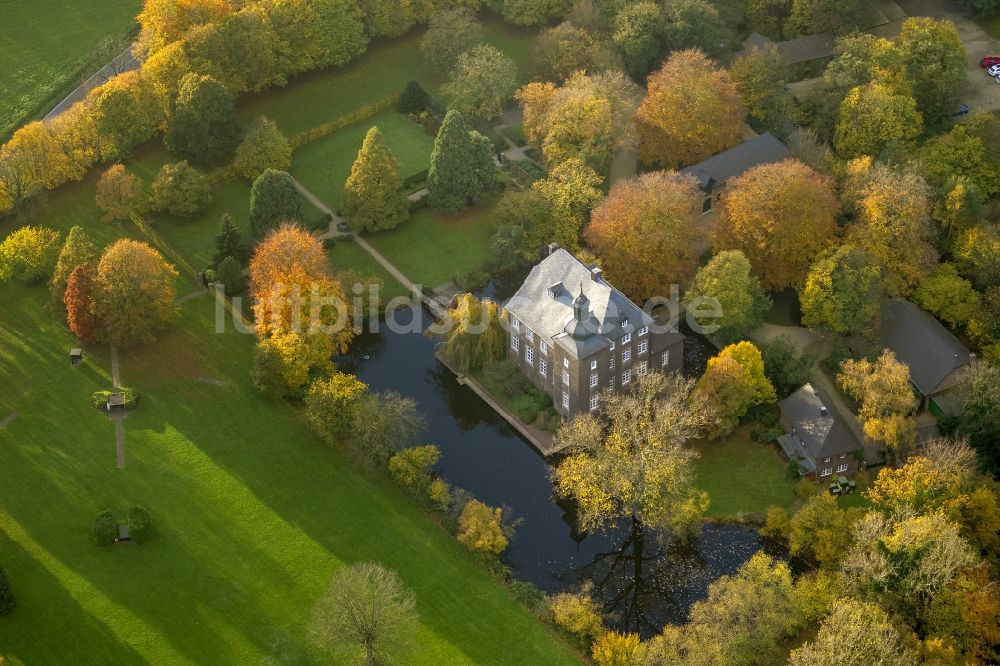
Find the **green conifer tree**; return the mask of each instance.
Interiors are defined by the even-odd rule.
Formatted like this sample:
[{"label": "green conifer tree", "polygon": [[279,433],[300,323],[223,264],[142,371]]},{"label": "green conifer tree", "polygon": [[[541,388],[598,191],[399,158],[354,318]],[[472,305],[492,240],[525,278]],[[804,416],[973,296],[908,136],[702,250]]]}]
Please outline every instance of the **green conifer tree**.
[{"label": "green conifer tree", "polygon": [[407,200],[402,190],[402,180],[399,173],[399,167],[377,126],[373,126],[369,130],[353,165],[351,173],[344,186],[340,210],[354,230],[373,231],[395,227],[409,216]]}]

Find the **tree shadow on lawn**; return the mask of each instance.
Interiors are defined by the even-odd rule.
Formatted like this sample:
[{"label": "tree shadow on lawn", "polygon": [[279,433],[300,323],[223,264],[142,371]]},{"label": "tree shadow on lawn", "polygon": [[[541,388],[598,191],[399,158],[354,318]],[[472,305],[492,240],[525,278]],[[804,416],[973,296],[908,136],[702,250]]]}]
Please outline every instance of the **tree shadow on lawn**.
[{"label": "tree shadow on lawn", "polygon": [[107,664],[141,663],[144,659],[131,647],[121,642],[116,634],[104,623],[83,608],[66,590],[63,584],[43,565],[4,532],[0,530],[0,550],[17,604],[15,610],[0,623],[0,635],[5,657],[29,664],[44,661],[55,663],[72,661],[79,663],[88,646],[77,643],[68,644],[65,629],[69,626],[81,627],[78,631],[92,637],[89,647],[94,649],[90,656]]},{"label": "tree shadow on lawn", "polygon": [[[60,506],[57,499],[62,494],[70,505],[85,509],[67,509],[58,526],[32,523],[32,504],[17,511],[24,530],[54,558],[106,598],[146,624],[178,654],[196,663],[208,655],[231,655],[234,645],[223,637],[236,633],[264,654],[275,630],[286,625],[295,608],[272,601],[273,596],[301,584],[301,574],[279,562],[259,545],[267,538],[267,530],[253,523],[244,531],[226,512],[225,497],[205,497],[203,478],[190,470],[179,471],[169,463],[154,466],[130,463],[116,484],[106,484],[93,491],[63,492],[52,479],[51,470],[30,464],[21,466],[26,485],[49,500],[50,507]],[[90,522],[98,510],[110,507],[121,521],[127,508],[139,504],[149,508],[158,533],[147,545],[123,544],[101,549],[90,541]],[[154,444],[132,434],[130,444],[152,449]],[[114,470],[112,458],[108,457],[108,468]],[[134,626],[123,626],[122,631],[134,630]]]},{"label": "tree shadow on lawn", "polygon": [[[317,597],[335,561],[378,560],[399,571],[401,578],[417,594],[423,625],[475,661],[490,661],[510,646],[477,618],[488,617],[508,602],[506,596],[449,534],[427,517],[389,481],[362,468],[343,453],[325,446],[306,428],[301,417],[286,404],[264,400],[249,384],[249,360],[252,353],[252,337],[241,342],[230,335],[206,342],[196,353],[209,362],[211,345],[225,345],[224,353],[244,355],[246,360],[228,366],[228,378],[236,383],[226,389],[215,389],[224,400],[187,400],[191,393],[162,392],[147,383],[146,391],[158,401],[155,411],[137,412],[129,426],[165,434],[173,430],[189,441],[214,463],[242,485],[251,496],[285,524],[300,531],[323,552],[311,555],[301,568],[303,572],[323,571],[314,581]],[[516,607],[509,607],[510,619],[518,620],[512,629],[546,631],[532,616]],[[162,345],[157,358],[161,368],[184,367],[190,362],[164,358]],[[123,371],[128,376],[143,362],[137,349],[135,363]],[[175,351],[196,352],[191,345],[181,345]],[[462,598],[455,596],[456,581],[461,581]],[[310,608],[314,597],[304,600]],[[473,611],[468,604],[481,606]]]}]

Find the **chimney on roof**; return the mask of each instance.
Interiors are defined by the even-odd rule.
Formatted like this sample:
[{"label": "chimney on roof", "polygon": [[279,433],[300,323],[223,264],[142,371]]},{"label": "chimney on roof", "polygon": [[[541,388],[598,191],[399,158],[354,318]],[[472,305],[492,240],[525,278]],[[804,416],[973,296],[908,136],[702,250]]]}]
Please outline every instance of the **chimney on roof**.
[{"label": "chimney on roof", "polygon": [[552,255],[555,251],[559,249],[560,246],[556,243],[550,243],[548,246],[548,255]]},{"label": "chimney on roof", "polygon": [[821,416],[823,416],[824,417],[828,415],[828,411],[826,407],[826,406],[821,405],[820,410]]},{"label": "chimney on roof", "polygon": [[602,270],[599,266],[595,266],[590,269],[591,278],[595,282],[599,282],[604,274]]}]

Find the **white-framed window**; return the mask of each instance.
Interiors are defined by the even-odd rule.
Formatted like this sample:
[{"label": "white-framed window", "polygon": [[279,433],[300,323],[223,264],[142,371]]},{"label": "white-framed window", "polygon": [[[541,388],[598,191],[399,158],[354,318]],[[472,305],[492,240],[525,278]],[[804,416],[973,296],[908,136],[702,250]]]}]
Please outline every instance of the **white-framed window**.
[{"label": "white-framed window", "polygon": [[609,376],[608,387],[609,389],[614,390],[615,386],[615,376],[616,375],[612,374]]},{"label": "white-framed window", "polygon": [[609,368],[610,370],[614,370],[615,366],[615,357],[616,356],[613,355],[609,356]]},{"label": "white-framed window", "polygon": [[512,316],[510,320],[511,329],[515,331],[519,331],[520,329],[520,324],[519,320],[515,317]]},{"label": "white-framed window", "polygon": [[519,351],[520,345],[520,336],[516,334],[511,337],[511,346],[514,351]]},{"label": "white-framed window", "polygon": [[567,391],[563,391],[562,394],[562,405],[564,409],[569,409],[569,394]]},{"label": "white-framed window", "polygon": [[525,335],[527,340],[530,342],[534,342],[534,335],[533,331],[529,328],[526,327]]},{"label": "white-framed window", "polygon": [[563,365],[564,368],[568,368],[569,366],[569,360],[568,358],[564,358]]},{"label": "white-framed window", "polygon": [[593,372],[590,376],[590,387],[595,389],[598,385],[598,374],[597,372]]},{"label": "white-framed window", "polygon": [[842,459],[846,458],[846,453],[842,453],[838,456],[841,460]]},{"label": "white-framed window", "polygon": [[590,368],[592,371],[597,369],[597,367],[598,363],[596,359],[592,360],[591,359]]},{"label": "white-framed window", "polygon": [[645,336],[648,334],[649,330],[648,326],[644,326],[638,330],[638,336],[641,337]]},{"label": "white-framed window", "polygon": [[828,463],[831,461],[831,457],[825,457],[822,462],[824,463]]},{"label": "white-framed window", "polygon": [[648,347],[648,340],[640,340],[638,344],[638,354],[646,354]]},{"label": "white-framed window", "polygon": [[669,350],[662,352],[661,357],[661,367],[667,367],[669,363]]},{"label": "white-framed window", "polygon": [[539,350],[542,355],[546,355],[547,353],[548,347],[547,343],[543,340],[540,340],[539,345]]},{"label": "white-framed window", "polygon": [[612,351],[614,351],[616,347],[614,340],[610,341],[610,345],[609,349]]},{"label": "white-framed window", "polygon": [[538,367],[539,373],[543,376],[547,377],[547,363],[545,359],[540,359]]},{"label": "white-framed window", "polygon": [[626,369],[622,375],[622,385],[625,386],[629,384],[631,380],[631,371]]},{"label": "white-framed window", "polygon": [[623,364],[630,362],[631,358],[631,348],[623,348],[622,353],[622,360]]},{"label": "white-framed window", "polygon": [[622,345],[628,344],[631,340],[631,333],[628,333],[623,336],[621,340]]},{"label": "white-framed window", "polygon": [[645,375],[648,370],[648,366],[647,361],[644,360],[639,363],[637,370],[638,375]]},{"label": "white-framed window", "polygon": [[621,325],[623,328],[628,326],[629,324],[629,319],[627,318],[623,318],[621,322]]},{"label": "white-framed window", "polygon": [[562,376],[563,384],[568,386],[569,384],[569,372],[566,370],[564,370]]},{"label": "white-framed window", "polygon": [[840,463],[836,468],[836,472],[841,473],[841,472],[845,472],[849,469],[847,468],[849,467],[847,463]]},{"label": "white-framed window", "polygon": [[534,351],[532,347],[528,346],[526,348],[526,362],[530,365],[534,365]]},{"label": "white-framed window", "polygon": [[595,394],[590,397],[589,405],[590,411],[594,411],[598,409],[599,399],[598,395]]},{"label": "white-framed window", "polygon": [[832,472],[832,468],[828,467],[827,468],[823,468],[820,474],[821,477],[825,476],[829,476]]}]

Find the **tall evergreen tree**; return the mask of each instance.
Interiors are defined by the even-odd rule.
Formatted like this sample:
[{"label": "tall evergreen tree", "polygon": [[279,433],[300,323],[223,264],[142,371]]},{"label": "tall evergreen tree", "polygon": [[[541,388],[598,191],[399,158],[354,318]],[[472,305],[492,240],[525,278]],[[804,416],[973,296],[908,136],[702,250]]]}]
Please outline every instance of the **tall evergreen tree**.
[{"label": "tall evergreen tree", "polygon": [[98,256],[97,249],[84,229],[80,226],[73,226],[68,234],[58,257],[55,268],[49,283],[52,305],[57,308],[62,305],[67,283],[68,277],[77,266],[95,264]]},{"label": "tall evergreen tree", "polygon": [[218,267],[226,257],[232,257],[239,262],[245,259],[245,249],[241,233],[232,216],[228,212],[223,214],[220,219],[215,241],[216,251],[212,262]]},{"label": "tall evergreen tree", "polygon": [[209,165],[222,163],[231,157],[241,140],[241,130],[235,114],[234,97],[223,85],[210,76],[191,73],[182,78],[176,99],[172,102],[172,112],[164,138],[164,143],[169,150],[195,163]]},{"label": "tall evergreen tree", "polygon": [[223,285],[227,295],[232,295],[238,293],[244,289],[245,283],[241,265],[237,259],[230,255],[224,258],[218,265],[217,272],[217,281]]},{"label": "tall evergreen tree", "polygon": [[353,165],[351,173],[344,186],[341,207],[341,211],[353,229],[371,231],[393,228],[409,216],[407,200],[402,190],[402,180],[399,173],[399,167],[377,126],[373,126],[369,130]]},{"label": "tall evergreen tree", "polygon": [[251,189],[250,212],[250,224],[254,237],[261,238],[284,222],[301,220],[301,200],[293,179],[287,172],[268,169],[255,180]]},{"label": "tall evergreen tree", "polygon": [[459,111],[450,110],[446,115],[435,141],[431,156],[431,166],[428,174],[429,206],[448,212],[455,212],[469,205],[496,182],[496,168],[492,158],[492,148],[487,140],[478,133],[473,132]]}]

